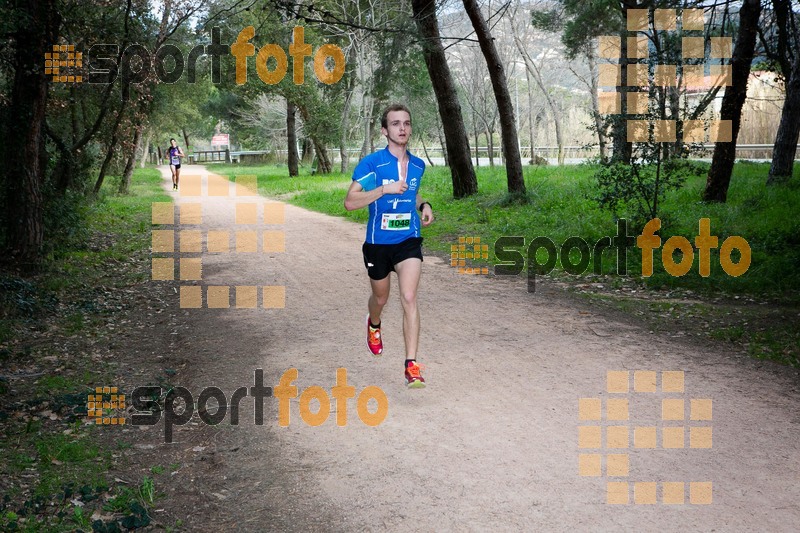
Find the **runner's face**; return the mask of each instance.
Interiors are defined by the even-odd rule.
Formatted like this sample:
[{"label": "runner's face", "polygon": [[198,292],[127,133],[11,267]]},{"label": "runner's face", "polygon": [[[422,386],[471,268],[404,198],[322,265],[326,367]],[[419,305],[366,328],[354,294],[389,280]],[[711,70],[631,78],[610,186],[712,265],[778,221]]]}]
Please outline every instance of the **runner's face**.
[{"label": "runner's face", "polygon": [[406,145],[411,134],[411,122],[410,115],[405,111],[390,111],[387,116],[387,128],[382,128],[382,134],[387,137],[389,142],[397,145],[404,146]]},{"label": "runner's face", "polygon": [[177,142],[174,140],[172,140],[171,143],[172,146],[175,147],[177,146]]}]

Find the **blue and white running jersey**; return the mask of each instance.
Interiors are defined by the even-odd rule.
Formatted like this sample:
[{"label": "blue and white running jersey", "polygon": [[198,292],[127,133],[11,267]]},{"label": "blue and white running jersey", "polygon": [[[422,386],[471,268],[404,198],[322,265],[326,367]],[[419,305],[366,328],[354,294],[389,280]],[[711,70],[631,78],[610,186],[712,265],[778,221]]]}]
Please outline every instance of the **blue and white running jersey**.
[{"label": "blue and white running jersey", "polygon": [[[416,210],[416,197],[426,165],[421,159],[407,152],[408,166],[406,179],[408,187],[404,193],[395,195],[386,194],[369,205],[369,218],[366,230],[366,242],[372,244],[396,244],[412,237],[420,237],[420,217]],[[389,151],[388,147],[369,155],[362,159],[354,170],[352,179],[358,182],[364,190],[368,191],[399,180],[399,160]]]}]

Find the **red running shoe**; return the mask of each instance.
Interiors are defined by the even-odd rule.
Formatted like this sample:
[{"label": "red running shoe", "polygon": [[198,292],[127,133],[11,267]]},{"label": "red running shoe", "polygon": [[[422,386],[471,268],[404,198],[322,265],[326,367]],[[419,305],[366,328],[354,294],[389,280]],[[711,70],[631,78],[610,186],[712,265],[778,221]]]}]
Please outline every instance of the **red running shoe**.
[{"label": "red running shoe", "polygon": [[405,376],[408,388],[423,388],[426,386],[424,378],[422,378],[421,373],[422,366],[413,361],[409,361],[405,371]]},{"label": "red running shoe", "polygon": [[373,356],[380,356],[383,350],[383,346],[380,328],[373,328],[371,324],[369,314],[366,316],[367,328],[367,345]]}]

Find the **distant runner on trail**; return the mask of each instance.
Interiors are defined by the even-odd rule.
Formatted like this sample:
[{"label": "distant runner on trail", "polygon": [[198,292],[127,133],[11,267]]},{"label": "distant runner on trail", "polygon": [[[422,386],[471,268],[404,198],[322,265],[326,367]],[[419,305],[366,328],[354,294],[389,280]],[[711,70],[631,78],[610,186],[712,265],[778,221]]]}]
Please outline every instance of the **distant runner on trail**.
[{"label": "distant runner on trail", "polygon": [[387,147],[363,158],[355,168],[344,204],[348,211],[369,207],[369,217],[362,251],[371,286],[366,323],[368,348],[375,357],[381,355],[383,350],[380,316],[390,294],[390,271],[397,274],[403,312],[403,332],[405,344],[405,379],[409,388],[424,388],[425,383],[416,360],[420,328],[420,318],[417,303],[417,293],[421,272],[422,257],[420,227],[430,225],[434,219],[430,203],[423,200],[418,192],[426,164],[406,150],[411,133],[411,113],[404,104],[392,104],[382,113],[381,132],[387,139]]},{"label": "distant runner on trail", "polygon": [[181,157],[185,157],[184,153],[178,145],[175,139],[171,137],[170,141],[171,145],[168,151],[168,155],[171,173],[172,173],[173,190],[177,190],[178,188],[181,164]]}]

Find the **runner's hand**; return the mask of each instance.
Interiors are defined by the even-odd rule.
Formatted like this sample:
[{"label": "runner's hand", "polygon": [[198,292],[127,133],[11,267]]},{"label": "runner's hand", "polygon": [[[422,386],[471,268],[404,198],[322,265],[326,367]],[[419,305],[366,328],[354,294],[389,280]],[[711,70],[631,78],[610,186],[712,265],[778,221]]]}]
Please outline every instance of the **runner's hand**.
[{"label": "runner's hand", "polygon": [[404,179],[399,181],[396,181],[383,186],[383,190],[384,194],[401,194],[407,190],[408,186]]},{"label": "runner's hand", "polygon": [[426,203],[422,210],[422,226],[428,226],[433,222],[434,218],[430,205]]}]

